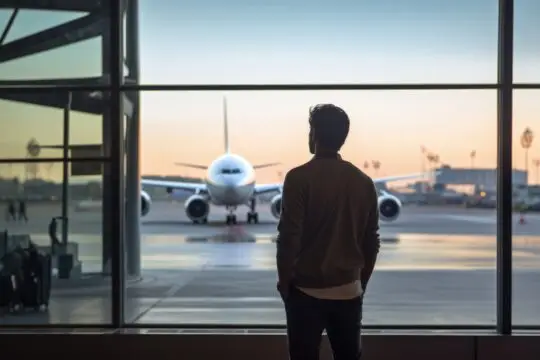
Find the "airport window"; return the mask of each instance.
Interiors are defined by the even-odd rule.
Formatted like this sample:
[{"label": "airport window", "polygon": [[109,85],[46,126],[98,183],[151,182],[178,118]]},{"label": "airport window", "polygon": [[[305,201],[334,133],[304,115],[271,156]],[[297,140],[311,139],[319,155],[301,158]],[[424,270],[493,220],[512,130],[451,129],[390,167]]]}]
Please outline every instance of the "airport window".
[{"label": "airport window", "polygon": [[[534,0],[515,0],[515,47],[512,55],[501,32],[508,34],[505,0],[457,1],[394,0],[311,4],[307,18],[302,4],[284,3],[246,7],[238,1],[223,3],[209,0],[177,4],[160,0],[128,2],[123,14],[115,2],[81,2],[77,11],[55,12],[23,8],[15,17],[11,8],[0,9],[0,21],[8,30],[0,42],[0,134],[9,134],[0,143],[0,199],[4,207],[2,243],[11,244],[31,240],[44,254],[51,253],[52,291],[47,311],[0,315],[0,327],[23,326],[203,327],[284,328],[284,309],[275,288],[275,240],[284,173],[311,158],[307,148],[308,110],[313,104],[330,102],[343,107],[352,119],[351,133],[341,154],[374,178],[378,190],[382,246],[375,274],[365,299],[363,324],[368,328],[484,328],[507,334],[512,328],[540,327],[538,299],[537,188],[536,122],[540,86],[534,65],[539,55],[534,45],[537,5]],[[72,40],[60,46],[60,39],[42,40],[45,28],[79,20],[59,38]],[[206,176],[250,173],[254,168],[257,181],[251,190],[243,176],[228,176],[226,187]],[[42,44],[19,45],[15,58],[9,45],[35,32],[41,32]],[[208,175],[208,167],[223,156],[231,160]],[[105,11],[118,23],[105,25]],[[322,30],[320,18],[332,25]],[[515,65],[501,60],[510,55]],[[514,134],[504,126],[512,121]]]},{"label": "airport window", "polygon": [[[0,10],[0,26],[5,37],[2,42],[2,48],[0,52],[0,80],[18,81],[52,79],[72,79],[72,84],[83,78],[95,78],[95,83],[102,83],[103,79],[97,80],[102,75],[102,42],[97,36],[103,27],[97,23],[101,20],[97,14],[91,14],[84,12],[51,11],[24,9],[20,9],[14,13],[14,9],[5,8]],[[44,45],[40,34],[52,34],[60,29],[67,30],[70,40],[80,37],[81,41],[73,42],[68,45],[57,47],[53,45],[41,52]],[[76,27],[87,26],[87,32],[77,32]],[[13,22],[9,21],[13,16]]]},{"label": "airport window", "polygon": [[[140,33],[141,60],[147,64],[141,75],[141,84],[325,84],[460,83],[496,83],[497,35],[498,0],[467,1],[383,0],[322,2],[309,3],[309,17],[306,12],[307,2],[282,0],[247,7],[243,1],[235,0],[224,2],[209,0],[171,3],[167,0],[141,1]],[[157,56],[161,51],[161,44],[183,44],[169,48],[168,56]],[[174,75],[166,71],[175,63]],[[168,27],[171,31],[163,32],[162,26]]]},{"label": "airport window", "polygon": [[533,114],[537,114],[540,110],[539,100],[540,96],[540,89],[535,90],[514,90],[513,138],[514,142],[514,161],[516,169],[521,169],[524,174],[521,178],[513,177],[513,186],[515,193],[513,200],[514,213],[513,218],[513,296],[513,322],[518,326],[540,326],[540,316],[537,308],[538,302],[534,300],[536,294],[540,289],[540,284],[535,282],[540,246],[538,239],[540,232],[538,224],[538,212],[540,208],[540,198],[538,193],[540,161],[538,157],[536,134],[540,131],[540,123]]},{"label": "airport window", "polygon": [[[52,326],[106,325],[111,323],[110,308],[111,289],[110,281],[103,282],[103,273],[102,184],[100,176],[79,175],[81,169],[101,169],[103,162],[70,162],[67,167],[68,189],[63,188],[64,167],[62,162],[45,162],[5,163],[0,164],[0,201],[2,208],[0,241],[4,272],[10,270],[10,260],[17,246],[26,251],[32,242],[46,258],[50,257],[52,263],[50,276],[40,272],[43,282],[51,280],[50,297],[34,300],[24,299],[33,306],[22,306],[18,303],[5,302],[9,293],[3,287],[2,292],[2,314],[0,318],[0,326],[41,326],[48,323]],[[22,283],[23,278],[15,278],[17,282]],[[65,198],[66,207],[62,206]]]},{"label": "airport window", "polygon": [[515,26],[514,33],[514,81],[517,83],[530,83],[528,84],[540,83],[540,71],[535,64],[540,56],[540,44],[538,41],[540,34],[540,23],[536,20],[540,18],[540,3],[533,0],[514,0],[515,7],[514,14],[514,22]]}]

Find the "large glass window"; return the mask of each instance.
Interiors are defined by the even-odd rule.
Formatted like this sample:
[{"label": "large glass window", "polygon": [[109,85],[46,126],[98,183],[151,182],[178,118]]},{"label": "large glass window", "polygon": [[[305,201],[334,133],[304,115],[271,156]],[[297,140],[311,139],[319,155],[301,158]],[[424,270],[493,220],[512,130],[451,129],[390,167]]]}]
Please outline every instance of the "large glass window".
[{"label": "large glass window", "polygon": [[[342,153],[345,158],[365,170],[388,195],[381,192],[380,198],[402,203],[392,215],[381,212],[382,249],[376,273],[366,297],[364,324],[371,325],[493,325],[495,321],[495,264],[496,232],[494,210],[496,203],[496,92],[492,90],[426,91],[315,91],[207,92],[141,92],[143,145],[142,180],[150,209],[142,219],[142,253],[143,275],[169,278],[169,290],[158,281],[142,303],[150,303],[168,293],[167,300],[158,303],[136,321],[140,323],[199,324],[284,324],[284,313],[279,296],[275,290],[275,243],[277,218],[273,215],[281,174],[310,158],[307,144],[309,107],[322,101],[341,105],[351,117],[351,132]],[[236,225],[226,226],[226,209],[219,205],[220,198],[201,184],[201,195],[193,195],[197,190],[188,191],[185,182],[193,183],[207,174],[204,168],[225,153],[224,131],[228,131],[229,148],[233,153],[243,157],[252,165],[277,163],[281,165],[256,170],[256,184],[277,184],[275,191],[258,196],[256,210],[259,215],[259,224],[248,224],[248,206],[238,203]],[[385,182],[377,180],[394,176],[406,176],[405,180]],[[224,159],[223,170],[235,167],[234,159]],[[209,173],[211,183],[223,175]],[[227,103],[227,113],[223,113],[224,97]],[[158,180],[151,175],[164,175]],[[204,200],[208,192],[212,200]]]},{"label": "large glass window", "polygon": [[[125,300],[123,318],[131,326],[149,325],[284,326],[284,310],[275,288],[275,240],[280,186],[287,171],[310,158],[307,147],[308,107],[329,101],[345,108],[352,120],[352,129],[342,155],[377,180],[380,198],[398,204],[391,215],[381,210],[381,255],[365,302],[364,321],[365,326],[494,326],[496,322],[496,252],[497,238],[495,211],[500,204],[497,188],[497,134],[497,113],[497,78],[499,2],[495,0],[460,1],[384,0],[294,3],[283,1],[257,6],[240,1],[183,1],[140,1],[140,38],[132,17],[124,15],[122,52],[126,79],[121,100],[126,117],[112,114],[117,94],[101,89],[78,91],[0,91],[0,187],[0,201],[6,212],[0,219],[9,236],[27,236],[46,252],[51,240],[48,227],[53,217],[59,216],[56,232],[72,262],[67,280],[56,254],[50,312],[0,317],[0,325],[121,324],[120,300]],[[109,83],[112,48],[99,8],[86,12],[20,11],[11,22],[12,11],[0,10],[0,26],[12,24],[0,47],[0,86],[26,80],[66,80],[61,83],[81,85],[80,77],[100,77]],[[514,90],[513,126],[513,325],[538,326],[538,306],[536,224],[537,180],[540,158],[535,152],[537,89]],[[534,0],[515,0],[514,82],[540,84],[535,68],[538,6]],[[224,209],[204,184],[216,174],[226,178],[227,188],[250,173],[245,167],[254,167],[257,181],[267,188],[255,200],[256,221],[244,202],[235,209]],[[55,48],[53,38],[22,46],[20,41],[37,32],[66,23],[80,24],[57,37],[72,42]],[[275,85],[302,84],[303,91],[239,91],[237,84]],[[378,85],[381,90],[309,90],[309,84]],[[69,163],[62,162],[65,122],[69,118]],[[225,152],[226,145],[247,162],[229,158],[213,161]],[[125,194],[125,217],[110,207]],[[139,132],[137,119],[141,119],[141,152],[131,137]],[[124,131],[126,153],[115,156]],[[125,121],[120,132],[113,137],[115,123]],[[20,200],[26,205],[26,212],[19,217]],[[172,89],[193,84],[186,92]],[[443,85],[454,90],[428,90]]]},{"label": "large glass window", "polygon": [[[101,275],[103,231],[101,203],[102,199],[101,180],[95,176],[76,176],[76,169],[82,167],[98,167],[103,164],[99,162],[72,162],[68,164],[68,188],[63,188],[63,173],[64,167],[62,162],[43,162],[9,163],[2,162],[0,166],[0,200],[2,215],[0,219],[0,227],[9,238],[8,255],[2,247],[2,277],[15,268],[10,253],[16,245],[26,248],[29,240],[36,245],[42,254],[51,256],[52,262],[51,294],[47,310],[28,308],[12,313],[2,311],[0,318],[0,327],[18,325],[25,326],[50,324],[54,325],[107,324],[111,322],[111,285],[109,280]],[[66,201],[65,213],[62,205]],[[56,225],[51,225],[54,218]]]},{"label": "large glass window", "polygon": [[514,81],[517,83],[540,83],[540,70],[537,65],[540,58],[540,23],[538,20],[540,17],[540,2],[533,0],[514,0],[515,7],[514,48]]},{"label": "large glass window", "polygon": [[235,0],[225,2],[218,0],[171,2],[167,0],[140,1],[141,57],[144,69],[141,74],[141,82],[145,84],[210,84],[357,83],[496,83],[498,0],[454,1],[407,0],[321,1],[290,1],[284,0],[253,4],[245,1]]},{"label": "large glass window", "polygon": [[102,36],[106,31],[104,16],[97,12],[92,13],[61,11],[19,9],[12,22],[10,22],[14,9],[1,9],[0,14],[0,32],[5,31],[6,37],[0,45],[0,80],[20,81],[29,80],[63,79],[69,82],[76,82],[68,79],[76,79],[94,77],[101,77],[103,73],[103,47]]},{"label": "large glass window", "polygon": [[538,265],[540,257],[540,217],[538,213],[540,209],[540,155],[537,137],[540,130],[540,121],[536,118],[540,111],[540,89],[537,90],[514,90],[514,113],[513,122],[514,132],[513,136],[514,146],[513,162],[516,169],[520,169],[520,177],[513,177],[513,200],[514,204],[513,229],[513,293],[514,297],[513,308],[513,321],[516,326],[540,326],[540,303],[536,300],[540,295],[540,284],[538,280]]},{"label": "large glass window", "polygon": [[[62,150],[64,135],[64,117],[69,117],[68,136],[69,145],[93,145],[100,148],[103,141],[103,100],[100,92],[86,91],[78,91],[70,94],[65,92],[15,93],[0,93],[0,111],[3,119],[0,123],[0,133],[6,134],[0,142],[0,158],[19,159],[59,158],[63,156]],[[92,155],[85,155],[88,157],[103,155],[100,150]]]}]

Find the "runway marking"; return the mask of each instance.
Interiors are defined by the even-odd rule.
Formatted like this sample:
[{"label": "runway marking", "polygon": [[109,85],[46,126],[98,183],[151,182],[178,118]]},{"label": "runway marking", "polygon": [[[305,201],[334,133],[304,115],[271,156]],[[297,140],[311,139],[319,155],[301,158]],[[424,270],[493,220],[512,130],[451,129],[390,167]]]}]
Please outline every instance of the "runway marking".
[{"label": "runway marking", "polygon": [[496,218],[490,218],[482,216],[464,215],[458,215],[446,214],[442,215],[432,214],[428,214],[427,217],[437,218],[442,219],[448,219],[469,222],[473,222],[483,224],[496,224]]},{"label": "runway marking", "polygon": [[[193,307],[181,308],[170,308],[156,307],[147,315],[152,316],[160,312],[169,314],[180,313],[208,313],[212,312],[219,313],[225,310],[222,308],[197,308]],[[253,313],[258,313],[279,312],[283,314],[284,310],[280,308],[270,307],[262,307],[258,308],[226,308],[227,313],[236,313],[240,314]]]},{"label": "runway marking", "polygon": [[197,303],[201,304],[234,303],[281,303],[282,301],[280,297],[276,296],[274,297],[210,297],[180,297],[182,298],[171,297],[164,299],[163,303]]}]

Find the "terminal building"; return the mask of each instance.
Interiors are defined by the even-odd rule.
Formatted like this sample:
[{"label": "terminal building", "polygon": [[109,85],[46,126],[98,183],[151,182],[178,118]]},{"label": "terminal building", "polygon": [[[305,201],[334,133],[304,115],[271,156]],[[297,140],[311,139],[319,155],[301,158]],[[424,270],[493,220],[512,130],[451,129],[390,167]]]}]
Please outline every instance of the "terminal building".
[{"label": "terminal building", "polygon": [[[88,354],[93,357],[142,357],[210,359],[287,359],[285,324],[246,325],[243,320],[250,321],[264,315],[265,310],[242,315],[237,307],[234,324],[223,324],[218,321],[197,324],[185,320],[210,311],[204,304],[189,313],[178,308],[178,304],[198,300],[201,291],[195,285],[184,291],[183,284],[191,280],[189,271],[161,270],[144,271],[140,244],[159,248],[169,238],[150,243],[141,235],[140,132],[140,92],[161,89],[163,84],[141,84],[140,53],[140,5],[144,0],[2,0],[0,10],[6,21],[0,35],[0,130],[7,143],[19,130],[28,133],[29,142],[13,150],[0,143],[0,189],[3,203],[20,199],[22,178],[36,202],[47,201],[55,204],[55,210],[32,210],[41,220],[30,219],[29,223],[4,221],[6,231],[2,245],[18,239],[29,239],[53,255],[56,267],[69,269],[53,280],[52,295],[48,313],[0,314],[0,342],[4,358]],[[467,317],[456,314],[456,325],[440,325],[436,317],[427,325],[399,323],[395,310],[396,323],[365,326],[364,359],[454,360],[459,359],[491,360],[506,359],[525,360],[540,359],[539,326],[517,326],[512,323],[512,304],[512,263],[511,200],[503,196],[498,202],[499,222],[496,244],[497,260],[487,301],[480,296],[474,300],[493,304],[495,321],[491,324],[469,324]],[[499,3],[498,85],[485,86],[498,93],[499,157],[497,170],[443,168],[434,181],[441,185],[469,184],[493,188],[503,178],[502,188],[511,191],[514,184],[526,184],[527,173],[511,169],[511,133],[505,125],[512,120],[512,49],[514,0],[492,0]],[[88,222],[75,222],[70,202],[86,198],[100,201],[102,205]],[[222,91],[276,89],[276,85],[246,86],[230,85],[208,86],[176,84],[175,91]],[[30,16],[23,24],[23,35],[12,36],[25,12],[52,16],[48,26],[35,30]],[[60,254],[53,251],[47,231],[49,219],[60,218],[60,240],[65,246]],[[429,319],[429,309],[420,297],[409,298],[398,295],[392,302],[407,303],[407,309],[421,308],[423,320]],[[250,292],[259,284],[241,282],[242,273],[236,272],[225,283],[213,282],[215,289],[236,284]],[[83,49],[40,65],[39,56],[76,45]],[[220,264],[224,273],[230,258],[243,257],[252,247],[236,251],[224,246]],[[77,62],[97,58],[94,73],[77,75]],[[40,167],[60,173],[61,182],[48,182],[37,177]],[[12,118],[8,109],[25,105],[25,116],[34,116],[32,124],[23,116]],[[54,66],[57,72],[48,76],[34,76],[36,67]],[[440,300],[455,313],[469,305]],[[94,133],[94,141],[77,141],[76,132]],[[167,261],[189,263],[197,260],[185,255]],[[74,185],[82,179],[92,179],[96,182],[88,187]],[[322,89],[326,86],[303,84],[297,90]],[[272,303],[281,312],[281,300],[276,297],[264,300]],[[322,359],[331,359],[331,354],[325,341]],[[450,280],[449,275],[442,271],[440,285]],[[206,302],[234,301],[217,297]],[[45,189],[52,194],[45,196],[37,189]],[[296,89],[293,85],[282,85],[283,89]],[[168,32],[166,23],[158,31]],[[98,234],[89,224],[99,226]],[[341,90],[351,89],[350,85],[342,85]],[[217,2],[207,2],[208,6],[218,6]],[[72,332],[82,335],[67,338]],[[18,340],[31,346],[20,346]],[[16,66],[24,61],[27,67]],[[395,288],[404,282],[396,281]]]},{"label": "terminal building", "polygon": [[[470,185],[480,188],[484,190],[495,191],[497,187],[497,169],[455,168],[447,166],[439,168],[434,180],[434,183],[442,186],[461,185]],[[527,185],[527,181],[528,175],[526,171],[513,169],[512,172],[512,182],[515,187],[520,186]]]}]

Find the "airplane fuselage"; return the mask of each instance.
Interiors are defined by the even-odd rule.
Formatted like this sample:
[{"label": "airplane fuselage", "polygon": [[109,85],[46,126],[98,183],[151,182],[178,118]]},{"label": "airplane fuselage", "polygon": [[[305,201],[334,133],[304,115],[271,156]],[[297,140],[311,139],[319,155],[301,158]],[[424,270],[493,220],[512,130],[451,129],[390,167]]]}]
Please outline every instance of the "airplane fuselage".
[{"label": "airplane fuselage", "polygon": [[209,200],[212,204],[222,206],[232,206],[247,205],[254,194],[255,186],[255,172],[253,166],[245,159],[238,155],[229,153],[221,156],[214,160],[208,168],[205,179]]}]

